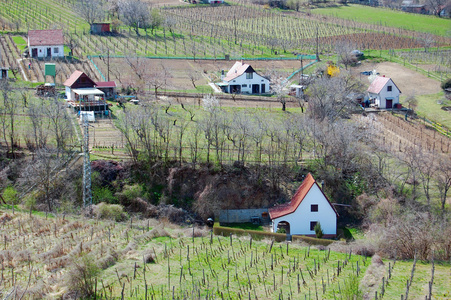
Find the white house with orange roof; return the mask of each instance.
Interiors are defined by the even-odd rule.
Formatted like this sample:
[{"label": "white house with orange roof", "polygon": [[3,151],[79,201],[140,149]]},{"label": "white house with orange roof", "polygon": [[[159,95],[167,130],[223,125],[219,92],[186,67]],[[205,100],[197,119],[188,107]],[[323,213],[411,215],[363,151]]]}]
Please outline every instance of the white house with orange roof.
[{"label": "white house with orange roof", "polygon": [[375,104],[376,107],[383,109],[390,109],[395,108],[399,101],[399,96],[401,92],[391,78],[383,76],[377,76],[372,82],[367,91],[370,101]]},{"label": "white house with orange roof", "polygon": [[309,173],[304,180],[292,198],[290,202],[270,208],[269,211],[270,218],[272,221],[272,231],[276,233],[279,228],[284,228],[287,234],[294,235],[298,235],[315,236],[314,226],[318,223],[320,223],[325,238],[335,237],[337,232],[337,220],[338,214],[311,174]]},{"label": "white house with orange roof", "polygon": [[269,92],[269,80],[266,78],[258,74],[249,64],[245,64],[237,61],[224,77],[222,78],[223,82],[216,84],[221,87],[222,91],[226,93],[238,93],[257,94],[261,94]]}]

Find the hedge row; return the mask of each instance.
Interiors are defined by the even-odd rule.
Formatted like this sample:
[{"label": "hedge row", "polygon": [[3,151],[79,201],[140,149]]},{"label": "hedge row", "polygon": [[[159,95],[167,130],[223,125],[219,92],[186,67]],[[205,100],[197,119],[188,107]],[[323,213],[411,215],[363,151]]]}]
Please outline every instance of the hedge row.
[{"label": "hedge row", "polygon": [[325,239],[321,239],[312,237],[296,235],[293,235],[292,238],[292,242],[305,242],[311,245],[320,245],[327,246],[334,242],[334,240]]},{"label": "hedge row", "polygon": [[267,232],[258,231],[254,230],[245,230],[237,228],[233,228],[218,226],[213,227],[213,232],[215,235],[230,236],[230,234],[234,234],[240,236],[246,235],[250,235],[255,240],[260,240],[266,238],[273,239],[277,242],[281,242],[286,241],[287,237],[286,234]]}]

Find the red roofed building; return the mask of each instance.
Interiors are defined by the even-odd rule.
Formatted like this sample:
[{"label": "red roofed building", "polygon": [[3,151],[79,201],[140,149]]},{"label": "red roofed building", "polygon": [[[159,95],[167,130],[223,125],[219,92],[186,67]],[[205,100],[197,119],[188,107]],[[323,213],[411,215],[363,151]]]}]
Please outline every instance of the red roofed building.
[{"label": "red roofed building", "polygon": [[68,102],[69,106],[73,107],[75,111],[91,111],[95,113],[108,114],[108,105],[104,98],[105,98],[105,93],[101,90],[96,87],[96,83],[91,79],[83,72],[77,70],[73,72],[69,78],[63,83],[65,87],[66,97],[66,101]]},{"label": "red roofed building", "polygon": [[28,47],[31,57],[40,57],[38,58],[47,57],[64,57],[64,41],[63,32],[60,28],[56,30],[28,30]]},{"label": "red roofed building", "polygon": [[223,92],[228,93],[238,93],[257,94],[261,94],[269,92],[269,80],[263,77],[256,73],[254,69],[249,65],[242,62],[236,62],[225,76],[222,78],[223,82],[216,84],[222,88]]},{"label": "red roofed building", "polygon": [[116,94],[116,85],[115,81],[108,81],[106,82],[96,82],[95,84],[97,89],[98,89],[104,92],[106,98],[114,97]]},{"label": "red roofed building", "polygon": [[375,104],[376,107],[383,109],[391,109],[396,107],[399,102],[399,95],[402,93],[392,80],[392,79],[387,77],[381,76],[377,76],[372,82],[367,91],[369,96],[370,101]]},{"label": "red roofed building", "polygon": [[319,222],[325,237],[335,237],[337,229],[337,219],[338,215],[335,209],[320,188],[311,174],[309,173],[304,180],[289,203],[279,205],[269,209],[269,214],[272,221],[272,231],[276,233],[279,228],[284,228],[287,234],[294,235],[300,235],[315,236],[314,227]]}]

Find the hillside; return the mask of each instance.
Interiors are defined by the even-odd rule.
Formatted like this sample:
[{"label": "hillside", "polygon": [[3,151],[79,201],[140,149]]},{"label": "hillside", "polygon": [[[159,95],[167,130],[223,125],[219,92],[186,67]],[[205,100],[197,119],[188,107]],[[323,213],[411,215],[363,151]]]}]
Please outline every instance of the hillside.
[{"label": "hillside", "polygon": [[434,264],[434,275],[431,275],[431,264],[417,262],[412,273],[412,262],[391,261],[365,257],[354,253],[359,246],[331,245],[332,249],[342,248],[343,254],[319,247],[294,244],[274,244],[269,241],[257,241],[244,237],[228,237],[212,236],[207,229],[199,227],[178,227],[165,222],[149,219],[137,220],[131,219],[124,223],[60,215],[39,216],[10,210],[2,207],[1,218],[4,241],[0,256],[2,260],[2,283],[0,295],[26,299],[51,299],[63,297],[67,299],[90,295],[100,299],[122,298],[127,299],[159,299],[192,297],[206,299],[222,298],[235,299],[239,298],[266,299],[317,297],[324,299],[344,298],[357,293],[361,296],[366,292],[374,294],[376,290],[389,298],[396,298],[406,293],[405,278],[413,278],[408,291],[410,298],[421,298],[428,294],[428,281],[433,278],[432,293],[435,299],[446,299],[451,295],[446,279],[449,268],[447,264]]}]

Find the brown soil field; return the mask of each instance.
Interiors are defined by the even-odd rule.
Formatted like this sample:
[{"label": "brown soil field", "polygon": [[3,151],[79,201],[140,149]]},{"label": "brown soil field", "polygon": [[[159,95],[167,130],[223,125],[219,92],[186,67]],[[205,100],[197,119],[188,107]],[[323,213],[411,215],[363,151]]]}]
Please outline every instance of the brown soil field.
[{"label": "brown soil field", "polygon": [[399,64],[391,62],[375,63],[369,63],[364,61],[360,66],[352,68],[351,72],[361,80],[365,84],[370,85],[366,75],[359,75],[360,72],[365,71],[370,71],[374,69],[382,76],[390,77],[398,87],[404,95],[408,94],[413,92],[418,95],[433,94],[437,93],[441,91],[440,82],[437,81]]},{"label": "brown soil field", "polygon": [[[236,61],[216,60],[195,60],[161,59],[144,59],[143,62],[148,70],[164,67],[171,74],[166,88],[170,90],[177,90],[181,91],[188,90],[193,90],[194,88],[189,77],[191,73],[197,72],[202,75],[199,80],[196,81],[196,85],[208,85],[207,77],[211,82],[216,82],[220,81],[221,70],[228,71]],[[273,72],[285,77],[287,77],[297,69],[301,67],[300,61],[294,60],[279,60],[257,61],[248,61],[244,60],[244,62],[250,64],[256,71],[262,75],[268,75]],[[110,70],[120,70],[122,79],[126,78],[132,71],[123,58],[114,58],[110,60]],[[99,58],[95,58],[94,61],[97,66],[106,77],[107,72],[107,66],[105,62]],[[119,86],[121,84],[120,80],[110,72],[110,79],[115,80]],[[306,65],[310,61],[304,61],[303,64]]]},{"label": "brown soil field", "polygon": [[156,6],[176,6],[180,5],[189,4],[189,3],[179,0],[145,0],[144,2],[150,3],[151,5]]}]

